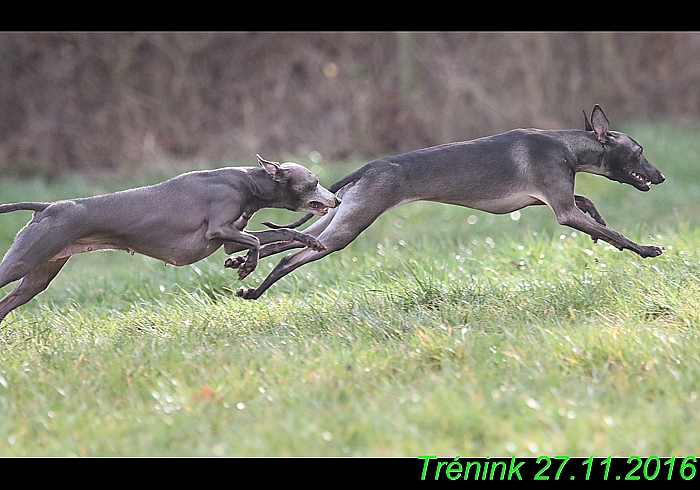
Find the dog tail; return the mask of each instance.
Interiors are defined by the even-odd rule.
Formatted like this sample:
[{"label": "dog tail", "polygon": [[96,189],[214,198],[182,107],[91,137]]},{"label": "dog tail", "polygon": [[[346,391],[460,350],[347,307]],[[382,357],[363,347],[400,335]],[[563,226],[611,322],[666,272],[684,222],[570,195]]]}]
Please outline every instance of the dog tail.
[{"label": "dog tail", "polygon": [[42,211],[48,207],[52,203],[40,202],[23,202],[21,203],[17,203],[0,205],[0,214],[12,212],[20,210],[29,210],[37,212]]},{"label": "dog tail", "polygon": [[372,165],[372,163],[365,165],[341,179],[330,186],[328,190],[335,194],[344,187],[351,183],[357,182],[366,172]]},{"label": "dog tail", "polygon": [[285,228],[294,229],[300,226],[305,223],[315,215],[312,213],[307,213],[306,215],[292,223],[285,225],[280,225],[270,222],[263,222],[261,223],[269,228],[276,229],[280,229]]}]

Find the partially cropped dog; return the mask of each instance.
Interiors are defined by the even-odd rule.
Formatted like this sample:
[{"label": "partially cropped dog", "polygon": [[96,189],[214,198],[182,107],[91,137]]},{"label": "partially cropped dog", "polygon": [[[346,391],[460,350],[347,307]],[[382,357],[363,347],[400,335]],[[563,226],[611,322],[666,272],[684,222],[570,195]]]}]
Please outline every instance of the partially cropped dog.
[{"label": "partially cropped dog", "polygon": [[246,277],[257,265],[260,246],[282,240],[295,240],[314,250],[324,250],[317,238],[289,229],[280,229],[255,232],[243,230],[251,216],[261,208],[282,208],[324,215],[339,203],[337,197],[318,184],[318,178],[304,167],[293,163],[281,164],[264,160],[258,156],[259,167],[232,167],[186,173],[158,184],[109,194],[54,202],[29,202],[0,205],[0,213],[22,210],[35,211],[33,218],[17,235],[14,242],[0,264],[0,287],[19,280],[12,291],[0,302],[0,322],[12,310],[25,303],[44,290],[72,255],[83,252],[113,249],[143,254],[177,266],[187,265],[207,257],[223,245],[235,245],[237,250],[250,250],[239,265],[239,279]]},{"label": "partially cropped dog", "polygon": [[[397,206],[414,201],[423,200],[459,205],[497,214],[509,213],[527,206],[545,204],[552,209],[559,223],[589,234],[594,240],[601,239],[620,249],[628,249],[643,257],[654,257],[663,253],[660,247],[639,245],[606,226],[603,219],[589,199],[574,194],[574,179],[577,172],[594,173],[648,192],[651,184],[660,184],[666,179],[643,155],[641,146],[626,134],[609,130],[609,122],[602,109],[596,104],[589,119],[585,117],[585,130],[553,130],[519,129],[470,141],[446,144],[372,161],[331,186],[330,191],[338,193],[343,203],[304,231],[317,237],[326,249],[306,248],[283,258],[258,288],[238,289],[237,296],[255,300],[280,278],[301,266],[344,248],[383,213]],[[297,241],[267,245],[261,249],[261,257],[306,245]],[[239,257],[227,259],[226,266],[235,268],[245,264],[245,260]],[[312,216],[308,215],[303,219],[287,227],[297,227]]]}]

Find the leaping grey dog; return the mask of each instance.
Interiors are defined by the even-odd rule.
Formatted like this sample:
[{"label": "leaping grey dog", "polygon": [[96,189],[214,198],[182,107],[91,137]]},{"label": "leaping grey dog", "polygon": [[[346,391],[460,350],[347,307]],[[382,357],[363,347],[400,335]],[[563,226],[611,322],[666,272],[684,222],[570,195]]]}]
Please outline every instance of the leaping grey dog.
[{"label": "leaping grey dog", "polygon": [[[591,200],[574,194],[574,178],[577,171],[602,175],[612,180],[631,185],[642,191],[648,191],[651,184],[661,184],[666,178],[642,155],[642,147],[626,134],[608,130],[609,122],[602,109],[596,104],[589,121],[584,112],[585,130],[553,130],[519,129],[470,141],[446,144],[372,161],[329,187],[342,199],[341,205],[306,229],[305,233],[318,237],[325,250],[306,248],[283,258],[258,288],[239,289],[236,294],[246,299],[256,299],[280,278],[306,263],[317,260],[346,246],[383,213],[399,205],[422,200],[458,205],[498,214],[509,213],[527,206],[545,204],[552,209],[559,223],[589,234],[594,240],[601,239],[621,250],[628,249],[645,258],[658,256],[663,252],[660,247],[638,245],[607,226]],[[261,257],[303,246],[297,241],[267,245],[261,249]],[[239,257],[227,259],[225,266],[235,268],[246,262]],[[287,227],[296,227],[312,217],[308,215]]]},{"label": "leaping grey dog", "polygon": [[18,285],[0,301],[0,322],[12,310],[25,303],[45,289],[71,256],[77,253],[111,249],[143,254],[177,266],[192,264],[210,255],[223,245],[235,245],[236,251],[249,249],[247,256],[240,261],[238,275],[241,280],[257,267],[260,246],[283,240],[294,240],[314,250],[324,250],[323,246],[315,237],[289,229],[279,229],[256,232],[243,230],[251,216],[261,208],[283,208],[323,215],[340,203],[335,195],[319,185],[317,176],[302,166],[294,163],[277,163],[264,160],[258,155],[259,167],[230,167],[182,174],[159,184],[102,195],[54,202],[29,202],[0,205],[0,213],[22,210],[35,211],[33,218],[17,235],[14,242],[0,264],[0,288],[19,279]]}]

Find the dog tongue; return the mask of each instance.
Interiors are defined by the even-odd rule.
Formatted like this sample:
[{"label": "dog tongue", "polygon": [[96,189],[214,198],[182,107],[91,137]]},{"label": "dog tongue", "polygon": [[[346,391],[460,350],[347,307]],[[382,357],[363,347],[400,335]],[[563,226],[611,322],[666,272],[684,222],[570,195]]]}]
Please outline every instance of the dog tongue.
[{"label": "dog tongue", "polygon": [[310,204],[310,207],[322,213],[322,214],[326,214],[328,210],[327,211],[327,207],[322,204],[321,203],[316,201],[312,201]]}]

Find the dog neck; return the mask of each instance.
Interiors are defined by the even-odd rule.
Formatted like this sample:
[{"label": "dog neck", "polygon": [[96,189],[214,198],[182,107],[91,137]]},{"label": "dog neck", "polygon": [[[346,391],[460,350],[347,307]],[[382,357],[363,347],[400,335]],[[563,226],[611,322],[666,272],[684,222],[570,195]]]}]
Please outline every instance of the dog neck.
[{"label": "dog neck", "polygon": [[599,174],[603,171],[605,150],[602,144],[598,142],[595,135],[592,131],[578,130],[567,131],[565,141],[572,153],[576,157],[575,166],[576,172],[583,172]]},{"label": "dog neck", "polygon": [[267,173],[262,167],[250,167],[245,169],[248,177],[246,184],[250,197],[249,204],[246,208],[251,214],[264,207],[277,208],[285,208],[287,193],[284,185],[273,180],[272,176]]}]

